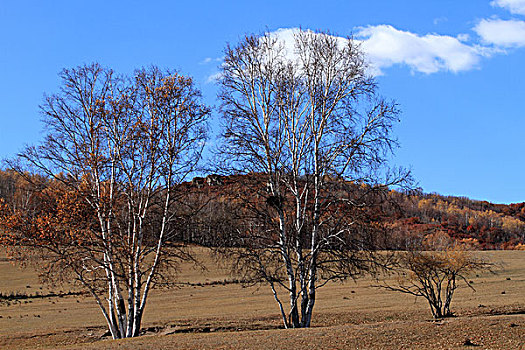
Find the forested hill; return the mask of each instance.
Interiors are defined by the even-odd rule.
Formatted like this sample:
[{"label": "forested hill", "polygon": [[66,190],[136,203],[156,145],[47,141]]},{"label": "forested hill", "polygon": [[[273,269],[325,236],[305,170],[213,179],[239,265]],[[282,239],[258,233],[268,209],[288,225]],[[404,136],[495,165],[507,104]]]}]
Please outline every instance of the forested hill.
[{"label": "forested hill", "polygon": [[[423,240],[427,238],[438,239],[441,235],[444,239],[449,237],[467,244],[473,249],[525,249],[525,203],[507,204],[495,204],[485,201],[474,200],[464,197],[444,196],[437,194],[427,194],[419,192],[407,194],[396,191],[390,191],[385,194],[387,200],[380,205],[372,204],[368,210],[369,217],[380,220],[393,230],[390,233],[390,247],[398,249],[406,248],[412,240]],[[251,193],[257,197],[264,196],[264,191],[258,191],[254,192],[254,188],[264,188],[265,180],[261,175],[253,175],[221,177],[213,175],[204,178],[196,178],[193,182],[187,183],[192,192],[209,193],[238,193],[245,196]],[[355,196],[363,198],[362,193],[367,187],[353,185]]]},{"label": "forested hill", "polygon": [[[380,220],[392,229],[390,242],[392,248],[402,249],[409,245],[411,240],[420,240],[430,237],[435,240],[441,236],[445,238],[449,237],[467,244],[473,249],[525,249],[525,202],[513,204],[494,204],[486,201],[472,200],[466,197],[443,196],[438,194],[427,194],[419,192],[407,194],[396,191],[389,191],[386,195],[387,201],[380,205],[371,206],[369,212],[375,220]],[[218,180],[213,176],[199,179],[187,184],[194,192],[209,193],[229,193],[234,192],[247,194],[253,192],[254,187],[264,188],[264,180],[258,175],[254,175],[222,177]],[[363,186],[353,186],[357,191]],[[256,196],[262,195],[260,190]]]},{"label": "forested hill", "polygon": [[[427,239],[451,238],[469,245],[474,249],[525,249],[525,203],[507,204],[495,204],[485,201],[474,200],[464,197],[443,196],[438,194],[413,193],[407,194],[391,190],[384,193],[386,201],[377,202],[377,198],[366,208],[368,217],[381,222],[389,229],[389,247],[396,249],[404,249],[414,240],[420,241]],[[193,203],[194,207],[202,207],[205,213],[199,214],[199,220],[213,220],[214,222],[200,222],[206,226],[222,227],[226,230],[231,227],[232,211],[242,207],[242,197],[268,204],[265,176],[259,174],[226,176],[210,175],[205,178],[197,178],[181,184],[186,203]],[[42,188],[34,189],[21,177],[13,171],[0,171],[0,198],[14,207],[31,207],[33,192]],[[366,186],[345,183],[347,191],[353,192],[356,197],[365,198],[361,194],[366,190]],[[189,240],[198,243],[201,239],[209,241],[210,237],[204,237],[202,232],[187,232],[183,235],[190,235]],[[197,230],[203,226],[196,225],[192,230]],[[341,180],[333,180],[334,183],[341,183]],[[38,182],[42,185],[42,178]]]},{"label": "forested hill", "polygon": [[468,244],[477,249],[523,249],[525,236],[525,203],[505,204],[495,204],[485,201],[472,200],[465,197],[444,196],[437,194],[415,194],[409,196],[396,193],[401,210],[390,218],[399,231],[403,231],[408,235],[414,235],[418,236],[431,234],[438,235],[445,235]]}]

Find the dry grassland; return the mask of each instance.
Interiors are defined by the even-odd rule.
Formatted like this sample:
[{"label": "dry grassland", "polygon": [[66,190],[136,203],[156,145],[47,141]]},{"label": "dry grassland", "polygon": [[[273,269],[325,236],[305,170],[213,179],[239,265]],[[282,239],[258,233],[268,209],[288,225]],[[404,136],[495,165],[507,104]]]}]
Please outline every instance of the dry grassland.
[{"label": "dry grassland", "polygon": [[34,296],[15,303],[0,303],[0,349],[66,348],[81,349],[284,349],[290,348],[331,349],[463,349],[477,345],[483,349],[525,349],[525,252],[517,251],[482,252],[492,261],[504,263],[504,268],[497,274],[486,273],[471,277],[477,292],[464,288],[459,289],[452,306],[458,317],[434,322],[424,300],[371,287],[376,281],[366,278],[353,282],[331,284],[320,290],[314,314],[313,328],[304,330],[282,330],[277,307],[267,286],[245,288],[237,283],[221,283],[232,279],[227,270],[216,267],[202,249],[198,253],[209,268],[204,272],[183,265],[179,278],[181,284],[180,288],[154,292],[146,309],[144,323],[145,335],[135,339],[113,341],[101,336],[106,332],[103,318],[94,302],[86,295],[60,295],[75,290],[71,285],[51,289],[41,286],[35,273],[30,270],[21,270],[11,264],[0,253],[0,292],[4,294],[15,293]]}]

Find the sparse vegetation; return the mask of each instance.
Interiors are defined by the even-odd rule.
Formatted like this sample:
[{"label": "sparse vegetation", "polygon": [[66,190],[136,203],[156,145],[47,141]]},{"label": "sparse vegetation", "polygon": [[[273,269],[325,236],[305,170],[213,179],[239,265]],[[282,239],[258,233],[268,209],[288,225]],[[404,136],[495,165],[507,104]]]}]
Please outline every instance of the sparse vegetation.
[{"label": "sparse vegetation", "polygon": [[[88,297],[73,296],[38,298],[27,304],[0,305],[0,349],[32,349],[36,347],[90,349],[141,349],[156,348],[169,349],[192,348],[208,349],[225,348],[244,348],[249,349],[272,348],[292,349],[308,344],[317,348],[361,348],[365,343],[369,349],[391,348],[434,349],[460,349],[466,337],[483,348],[496,349],[519,348],[523,341],[525,304],[523,304],[520,282],[525,278],[525,273],[521,267],[525,262],[521,252],[513,251],[485,252],[478,253],[487,260],[505,262],[505,275],[479,272],[479,277],[473,277],[476,284],[476,293],[467,288],[458,288],[454,300],[455,317],[433,322],[425,299],[416,299],[404,294],[371,288],[376,283],[373,278],[363,278],[353,282],[328,284],[319,297],[313,327],[309,330],[283,330],[270,293],[265,288],[245,287],[235,283],[222,285],[223,281],[231,278],[226,270],[217,269],[203,248],[195,248],[195,255],[211,268],[207,271],[195,270],[190,263],[183,264],[179,273],[180,287],[152,292],[149,304],[149,313],[145,314],[142,336],[133,341],[107,341],[112,335],[107,335],[103,318]],[[38,275],[27,270],[21,270],[9,263],[0,261],[0,289],[4,295],[17,290],[25,292],[25,285],[32,285],[31,294],[39,289]],[[7,279],[7,275],[19,277]],[[500,295],[503,288],[507,294]]]},{"label": "sparse vegetation", "polygon": [[74,292],[70,291],[66,292],[57,292],[39,293],[37,290],[35,293],[13,292],[5,293],[0,292],[0,304],[5,302],[8,306],[11,301],[15,303],[24,300],[38,299],[47,298],[58,297],[60,298],[68,296],[74,296],[85,295],[85,292]]},{"label": "sparse vegetation", "polygon": [[493,264],[477,257],[471,251],[467,251],[457,244],[451,247],[438,251],[421,251],[401,252],[397,253],[397,277],[393,282],[385,283],[383,287],[390,290],[424,298],[428,302],[433,317],[437,319],[454,315],[451,309],[452,299],[457,288],[462,283],[473,290],[473,282],[467,278],[480,271],[490,271]]}]

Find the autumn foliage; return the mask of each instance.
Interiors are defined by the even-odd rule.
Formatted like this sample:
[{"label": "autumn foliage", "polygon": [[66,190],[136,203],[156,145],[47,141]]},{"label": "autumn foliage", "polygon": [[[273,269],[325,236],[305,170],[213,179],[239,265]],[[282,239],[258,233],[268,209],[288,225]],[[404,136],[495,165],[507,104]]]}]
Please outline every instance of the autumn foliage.
[{"label": "autumn foliage", "polygon": [[431,234],[442,234],[464,244],[472,249],[513,249],[521,247],[525,238],[525,203],[509,204],[493,204],[486,201],[477,201],[462,197],[443,196],[436,194],[427,194],[419,193],[407,195],[392,191],[391,195],[399,205],[399,212],[394,212],[386,207],[387,214],[394,230],[393,237],[399,249],[409,248],[411,244]]}]

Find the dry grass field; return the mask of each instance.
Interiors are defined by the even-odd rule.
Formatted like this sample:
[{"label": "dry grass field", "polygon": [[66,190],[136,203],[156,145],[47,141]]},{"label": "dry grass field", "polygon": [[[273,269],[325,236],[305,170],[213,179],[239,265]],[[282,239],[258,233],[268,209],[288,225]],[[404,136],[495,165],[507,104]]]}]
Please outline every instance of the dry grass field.
[{"label": "dry grass field", "polygon": [[114,341],[102,336],[106,331],[103,318],[94,302],[88,296],[76,295],[73,287],[65,286],[49,289],[40,284],[35,273],[15,267],[0,253],[0,292],[4,295],[11,293],[34,296],[14,302],[0,302],[0,349],[23,349],[46,348],[75,349],[284,349],[290,348],[335,349],[460,349],[478,346],[482,349],[525,349],[525,251],[500,251],[479,253],[496,262],[502,262],[504,266],[496,275],[488,272],[471,277],[477,292],[464,288],[459,289],[452,306],[457,316],[436,322],[431,319],[430,311],[424,300],[375,288],[373,279],[365,278],[352,282],[331,284],[320,290],[314,314],[313,328],[304,330],[282,330],[277,307],[268,288],[264,286],[246,288],[236,283],[221,283],[232,279],[227,271],[216,267],[203,251],[198,251],[208,267],[205,272],[184,265],[179,277],[182,287],[153,293],[147,306],[143,326],[146,333],[140,338]]}]

